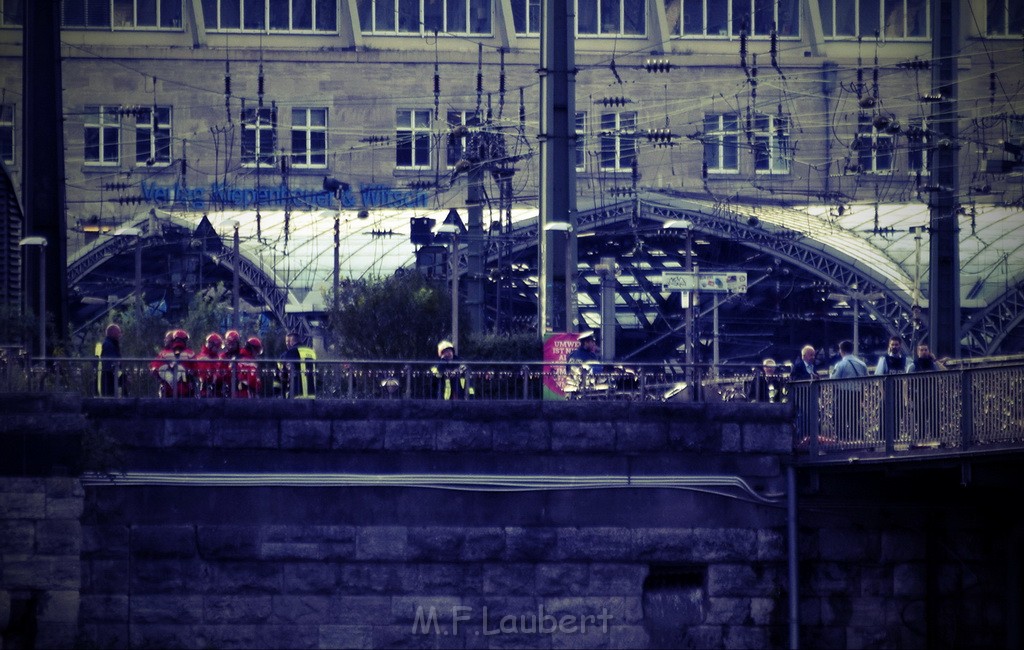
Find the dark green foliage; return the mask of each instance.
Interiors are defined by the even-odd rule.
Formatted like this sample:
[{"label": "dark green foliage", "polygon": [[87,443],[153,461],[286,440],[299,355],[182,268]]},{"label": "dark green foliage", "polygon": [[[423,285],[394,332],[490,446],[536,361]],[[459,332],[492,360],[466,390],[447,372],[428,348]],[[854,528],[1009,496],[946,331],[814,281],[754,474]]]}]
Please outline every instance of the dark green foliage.
[{"label": "dark green foliage", "polygon": [[534,332],[504,335],[492,334],[473,335],[469,337],[464,344],[460,354],[463,359],[478,361],[537,361],[542,359],[543,349],[543,343]]},{"label": "dark green foliage", "polygon": [[417,273],[408,272],[381,279],[371,279],[351,282],[340,288],[336,302],[328,317],[328,324],[333,340],[331,356],[355,359],[386,359],[407,360],[435,358],[437,342],[451,336],[450,297]]}]

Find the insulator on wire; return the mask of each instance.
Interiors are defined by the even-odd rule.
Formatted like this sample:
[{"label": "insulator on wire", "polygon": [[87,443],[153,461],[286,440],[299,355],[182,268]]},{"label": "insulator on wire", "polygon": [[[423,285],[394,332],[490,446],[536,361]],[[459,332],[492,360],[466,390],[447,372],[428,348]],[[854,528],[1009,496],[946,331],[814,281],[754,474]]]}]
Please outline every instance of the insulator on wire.
[{"label": "insulator on wire", "polygon": [[747,76],[749,76],[749,72],[746,59],[747,53],[747,36],[745,30],[740,30],[740,63],[741,67]]},{"label": "insulator on wire", "polygon": [[628,104],[633,103],[632,99],[621,97],[608,97],[595,100],[595,103],[605,106],[622,106]]},{"label": "insulator on wire", "polygon": [[259,108],[263,107],[264,92],[265,86],[265,81],[262,61],[259,65],[258,80],[258,104]]},{"label": "insulator on wire", "polygon": [[644,69],[649,73],[665,73],[670,72],[673,66],[671,62],[667,59],[647,59],[644,64]]}]

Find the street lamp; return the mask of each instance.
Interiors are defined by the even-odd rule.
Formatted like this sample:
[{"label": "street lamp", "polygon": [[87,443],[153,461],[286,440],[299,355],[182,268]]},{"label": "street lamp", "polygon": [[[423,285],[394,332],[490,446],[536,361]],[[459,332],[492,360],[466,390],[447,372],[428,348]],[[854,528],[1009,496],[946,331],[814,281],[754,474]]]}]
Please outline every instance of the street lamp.
[{"label": "street lamp", "polygon": [[575,274],[572,268],[570,249],[573,230],[572,224],[567,221],[554,221],[546,224],[543,229],[546,232],[564,232],[566,240],[565,257],[565,303],[566,307],[565,322],[566,331],[569,332],[575,331],[573,325],[576,315],[569,312],[573,304],[573,293],[575,286],[574,278]]},{"label": "street lamp", "polygon": [[[693,317],[694,307],[694,291],[685,291],[686,296],[685,331],[685,358],[687,382],[693,382],[693,355],[694,321]],[[685,270],[688,274],[693,272],[692,237],[692,229],[693,225],[689,220],[671,220],[663,223],[663,229],[675,232],[686,231]]]},{"label": "street lamp", "polygon": [[837,307],[844,303],[852,305],[853,311],[853,353],[856,357],[859,353],[859,335],[860,307],[862,302],[872,302],[880,299],[886,295],[882,292],[865,293],[858,291],[856,283],[845,293],[834,292],[829,294],[828,299],[838,301]]},{"label": "street lamp", "polygon": [[22,238],[19,242],[19,247],[26,247],[33,246],[38,247],[39,267],[39,284],[38,333],[39,357],[43,359],[46,355],[46,334],[45,330],[46,324],[45,257],[44,250],[48,243],[46,238],[41,236],[33,236]]},{"label": "street lamp", "polygon": [[436,228],[435,233],[439,235],[445,235],[449,237],[449,271],[451,282],[451,305],[452,342],[457,354],[459,341],[459,272],[458,249],[458,237],[461,231],[458,224],[446,222]]},{"label": "street lamp", "polygon": [[124,227],[117,230],[112,234],[115,236],[135,236],[135,279],[134,290],[137,314],[141,319],[143,312],[144,296],[142,290],[142,275],[141,271],[142,247],[142,231],[136,227]]}]

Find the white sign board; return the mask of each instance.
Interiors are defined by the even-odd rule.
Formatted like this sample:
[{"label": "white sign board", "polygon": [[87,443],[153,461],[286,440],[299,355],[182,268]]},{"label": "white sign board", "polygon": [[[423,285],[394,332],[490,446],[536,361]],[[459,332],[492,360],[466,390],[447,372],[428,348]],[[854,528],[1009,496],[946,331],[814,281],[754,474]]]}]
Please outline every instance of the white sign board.
[{"label": "white sign board", "polygon": [[666,291],[690,291],[698,289],[698,274],[690,272],[663,272],[661,279],[662,288]]},{"label": "white sign board", "polygon": [[700,291],[730,293],[747,293],[747,272],[688,273],[684,272],[664,272],[661,277],[662,288],[666,291]]}]

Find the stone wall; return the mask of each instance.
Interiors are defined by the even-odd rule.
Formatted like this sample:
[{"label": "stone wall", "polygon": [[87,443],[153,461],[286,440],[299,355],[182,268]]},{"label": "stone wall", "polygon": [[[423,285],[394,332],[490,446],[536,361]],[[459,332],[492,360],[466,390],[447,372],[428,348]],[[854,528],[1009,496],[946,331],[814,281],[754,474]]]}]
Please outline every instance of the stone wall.
[{"label": "stone wall", "polygon": [[[231,403],[147,403],[144,423],[132,409],[108,401],[88,403],[89,417],[116,440],[121,458],[137,473],[113,484],[89,482],[83,528],[82,641],[97,647],[149,646],[200,647],[643,647],[671,645],[769,648],[786,643],[784,511],[777,499],[783,484],[780,456],[788,453],[792,434],[787,410],[749,405],[739,410],[695,405],[588,404],[276,402],[258,405]],[[520,490],[491,483],[458,489],[389,485],[412,474],[440,483],[468,476],[594,476],[648,478],[728,476],[745,480],[752,493],[727,485],[700,491],[670,487],[540,488]],[[242,473],[237,484],[162,485],[155,477],[165,471]],[[343,473],[378,474],[381,485],[279,484],[294,472],[331,482]]]},{"label": "stone wall", "polygon": [[81,574],[81,525],[84,491],[77,477],[66,475],[77,473],[82,438],[89,425],[81,412],[81,399],[67,395],[35,396],[25,395],[0,396],[0,520],[0,648],[68,648],[78,639]]},{"label": "stone wall", "polygon": [[783,647],[789,642],[785,467],[797,462],[800,637],[804,648],[1018,647],[1024,618],[1024,528],[1012,509],[1024,495],[1018,450],[981,450],[970,458],[941,453],[906,462],[893,460],[805,466],[791,451],[791,412],[774,405],[271,402],[0,398],[0,632],[4,647],[154,647]]}]

